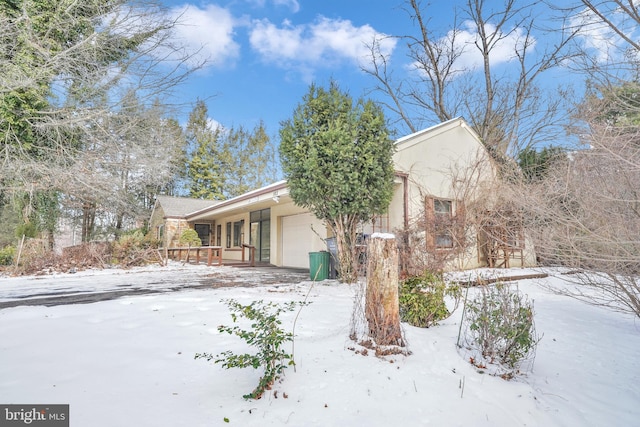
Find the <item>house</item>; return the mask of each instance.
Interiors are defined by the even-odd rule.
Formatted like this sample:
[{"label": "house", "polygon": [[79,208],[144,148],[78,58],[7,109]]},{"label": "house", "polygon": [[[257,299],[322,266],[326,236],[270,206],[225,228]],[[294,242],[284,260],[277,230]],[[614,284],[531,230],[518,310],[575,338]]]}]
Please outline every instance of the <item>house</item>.
[{"label": "house", "polygon": [[[465,208],[463,200],[471,194],[490,187],[495,175],[490,158],[479,138],[462,118],[456,118],[396,140],[394,193],[388,212],[371,223],[362,226],[361,233],[366,236],[374,232],[392,232],[409,228],[413,224],[424,224],[424,243],[429,251],[444,253],[453,249],[458,239],[453,230],[435,226],[437,219],[447,218],[451,221],[460,217]],[[309,253],[328,249],[325,241],[329,236],[327,228],[310,211],[293,204],[286,181],[280,181],[228,200],[215,202],[200,200],[193,204],[185,199],[159,197],[151,219],[150,229],[169,247],[174,246],[181,230],[188,226],[197,230],[204,244],[223,247],[223,258],[227,260],[245,259],[249,245],[255,248],[255,261],[285,267],[309,268]],[[486,254],[481,253],[484,244],[473,235],[472,242],[458,258],[457,267],[471,268],[490,264]],[[518,242],[518,247],[509,247],[509,254],[518,253],[518,264],[523,266],[535,263],[534,255]]]},{"label": "house", "polygon": [[212,223],[204,222],[195,225],[189,223],[185,218],[187,214],[208,207],[213,206],[220,201],[207,200],[159,195],[156,199],[152,212],[149,227],[153,230],[154,236],[160,240],[163,247],[176,247],[183,231],[188,228],[195,228],[202,242],[202,244],[206,246],[211,244],[210,239]]}]

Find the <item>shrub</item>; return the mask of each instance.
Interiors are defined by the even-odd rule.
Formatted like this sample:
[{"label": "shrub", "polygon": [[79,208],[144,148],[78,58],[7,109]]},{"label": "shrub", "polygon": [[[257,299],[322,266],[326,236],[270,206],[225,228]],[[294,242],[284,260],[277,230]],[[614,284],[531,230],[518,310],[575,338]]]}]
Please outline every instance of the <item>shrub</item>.
[{"label": "shrub", "polygon": [[450,316],[450,312],[445,302],[445,296],[453,296],[457,304],[459,300],[459,287],[448,287],[442,278],[432,273],[427,272],[422,275],[410,278],[401,282],[399,289],[399,307],[401,320],[414,326],[427,328],[437,324],[437,322]]},{"label": "shrub", "polygon": [[243,305],[231,299],[224,301],[229,308],[234,324],[241,316],[251,321],[251,330],[245,330],[237,326],[219,326],[218,331],[238,336],[251,346],[257,348],[257,354],[236,354],[231,351],[226,351],[215,355],[208,353],[199,353],[195,354],[196,359],[203,358],[209,361],[215,358],[215,363],[222,363],[223,368],[241,368],[252,367],[256,369],[262,367],[264,372],[256,388],[250,393],[242,397],[246,399],[259,399],[268,388],[275,382],[286,367],[294,364],[293,355],[285,351],[281,346],[286,342],[293,341],[293,333],[285,332],[281,327],[281,321],[278,316],[284,312],[295,310],[296,305],[306,305],[306,303],[289,302],[281,305],[272,302],[254,301],[248,305]]},{"label": "shrub", "polygon": [[158,241],[149,236],[145,236],[141,230],[137,230],[123,235],[113,244],[113,257],[116,262],[126,267],[146,264],[152,260],[157,261],[157,256],[155,252],[159,245]]},{"label": "shrub", "polygon": [[81,269],[88,268],[103,268],[111,263],[113,254],[115,243],[105,242],[86,242],[79,245],[63,248],[62,255],[60,261],[65,270],[70,266]]},{"label": "shrub", "polygon": [[[508,285],[498,283],[492,287],[483,287],[479,296],[468,302],[465,308],[465,316],[469,334],[468,345],[479,352],[485,362],[503,365],[512,371],[518,368],[521,362],[532,356],[539,340],[535,330],[533,305],[520,291],[511,289]],[[472,358],[472,363],[477,365],[479,361]]]},{"label": "shrub", "polygon": [[15,231],[16,237],[21,238],[24,236],[28,238],[34,238],[37,236],[38,232],[37,228],[35,224],[31,222],[27,223],[23,223],[18,226]]},{"label": "shrub", "polygon": [[16,250],[17,249],[13,246],[10,245],[0,249],[0,265],[7,266],[13,264]]},{"label": "shrub", "polygon": [[185,230],[181,233],[179,241],[181,245],[194,246],[201,246],[202,244],[201,240],[195,230],[190,228]]}]

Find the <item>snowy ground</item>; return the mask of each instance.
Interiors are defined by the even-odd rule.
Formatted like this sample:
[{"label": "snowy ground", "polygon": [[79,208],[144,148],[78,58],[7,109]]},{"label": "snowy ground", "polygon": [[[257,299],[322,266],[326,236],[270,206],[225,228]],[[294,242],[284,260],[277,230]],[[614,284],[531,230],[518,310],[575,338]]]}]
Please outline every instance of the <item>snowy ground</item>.
[{"label": "snowy ground", "polygon": [[[16,307],[0,310],[0,403],[70,404],[71,426],[204,426],[227,425],[250,426],[276,425],[303,426],[636,426],[640,425],[640,370],[636,361],[640,350],[640,324],[631,316],[613,312],[548,292],[543,285],[562,286],[563,276],[553,275],[546,279],[520,280],[518,288],[535,301],[537,331],[545,336],[539,344],[533,371],[511,382],[479,372],[455,350],[460,311],[435,328],[421,329],[403,325],[412,355],[384,359],[354,353],[348,334],[355,288],[332,281],[265,286],[192,289],[130,297],[90,304]],[[246,351],[242,341],[232,336],[218,333],[216,326],[232,322],[222,298],[234,298],[244,303],[259,299],[278,301],[302,300],[310,290],[310,305],[302,309],[296,325],[295,356],[297,367],[287,369],[283,381],[259,401],[246,401],[241,398],[255,387],[261,372],[248,369],[226,370],[210,362],[193,359],[196,352]],[[167,268],[153,267],[125,271],[109,270],[48,277],[0,278],[0,301],[9,301],[52,292],[95,292],[126,287],[162,289],[228,272],[224,267],[172,266]],[[250,270],[234,270],[247,284],[251,284]],[[290,329],[295,313],[284,315],[284,325]]]}]

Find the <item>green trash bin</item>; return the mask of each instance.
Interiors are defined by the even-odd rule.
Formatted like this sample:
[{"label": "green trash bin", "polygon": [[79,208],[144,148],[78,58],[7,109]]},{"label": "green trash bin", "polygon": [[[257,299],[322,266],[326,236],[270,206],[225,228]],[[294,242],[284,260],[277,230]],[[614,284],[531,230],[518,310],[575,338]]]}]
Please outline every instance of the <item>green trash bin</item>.
[{"label": "green trash bin", "polygon": [[310,266],[310,280],[320,281],[328,279],[330,255],[329,252],[325,251],[319,252],[309,252]]}]

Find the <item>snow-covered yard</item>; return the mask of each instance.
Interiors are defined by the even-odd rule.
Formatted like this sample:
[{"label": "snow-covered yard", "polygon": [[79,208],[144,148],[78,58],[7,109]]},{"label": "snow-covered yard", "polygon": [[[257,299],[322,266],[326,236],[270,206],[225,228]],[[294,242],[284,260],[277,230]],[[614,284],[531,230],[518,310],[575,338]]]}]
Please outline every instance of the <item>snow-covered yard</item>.
[{"label": "snow-covered yard", "polygon": [[[640,369],[636,361],[640,350],[640,324],[631,316],[609,311],[549,292],[541,284],[560,286],[563,277],[555,274],[546,279],[521,280],[518,288],[535,301],[537,332],[544,335],[538,347],[533,371],[510,382],[477,371],[456,350],[460,309],[439,326],[425,330],[403,325],[412,355],[384,359],[356,354],[348,337],[354,288],[332,281],[279,285],[186,290],[129,297],[89,304],[15,307],[0,310],[0,403],[70,404],[71,426],[205,426],[228,425],[362,426],[640,426]],[[302,309],[296,324],[295,352],[296,370],[288,368],[282,381],[260,400],[247,402],[241,397],[255,388],[261,371],[246,369],[224,370],[220,365],[194,359],[195,352],[245,351],[244,342],[233,336],[218,333],[217,325],[232,323],[227,308],[220,299],[233,298],[245,303],[259,299],[284,302],[303,299],[313,285],[308,297],[312,304]],[[125,271],[94,271],[48,277],[0,278],[0,302],[48,292],[83,292],[128,287],[170,287],[223,271],[213,267],[175,266],[166,268],[154,267]],[[295,313],[286,313],[283,323],[290,329]],[[251,283],[250,269],[238,273]]]}]

